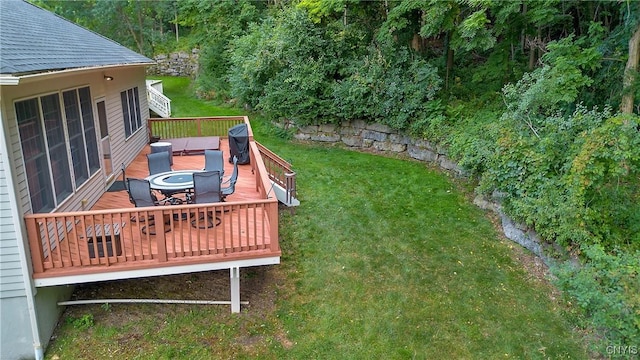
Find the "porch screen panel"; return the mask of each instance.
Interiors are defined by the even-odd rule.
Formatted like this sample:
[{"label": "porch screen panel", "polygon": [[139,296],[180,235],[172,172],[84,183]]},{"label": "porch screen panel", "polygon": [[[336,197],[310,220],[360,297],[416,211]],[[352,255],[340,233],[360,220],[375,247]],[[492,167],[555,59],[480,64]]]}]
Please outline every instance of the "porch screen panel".
[{"label": "porch screen panel", "polygon": [[100,169],[100,162],[98,148],[98,143],[91,99],[91,96],[89,87],[78,89],[79,95],[84,132],[89,169],[90,174],[92,174]]},{"label": "porch screen panel", "polygon": [[63,93],[64,104],[65,110],[68,134],[69,134],[69,142],[76,186],[84,183],[89,178],[88,170],[82,125],[77,94],[76,90],[70,90]]},{"label": "porch screen panel", "polygon": [[41,97],[41,103],[49,154],[49,158],[55,193],[57,203],[59,203],[73,192],[67,149],[65,141],[65,135],[60,107],[59,97],[58,93]]},{"label": "porch screen panel", "polygon": [[23,157],[33,213],[44,212],[52,210],[55,206],[51,184],[49,164],[47,157],[42,125],[39,111],[38,98],[15,103],[15,106]]}]

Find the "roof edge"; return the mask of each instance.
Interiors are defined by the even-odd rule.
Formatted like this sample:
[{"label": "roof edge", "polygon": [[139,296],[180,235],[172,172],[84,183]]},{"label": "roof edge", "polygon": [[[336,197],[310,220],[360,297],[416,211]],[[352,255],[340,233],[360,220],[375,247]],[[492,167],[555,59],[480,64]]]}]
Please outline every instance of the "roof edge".
[{"label": "roof edge", "polygon": [[145,66],[154,65],[156,62],[146,62],[144,63],[135,63],[117,64],[100,66],[72,68],[39,72],[35,73],[29,73],[21,75],[4,75],[0,74],[0,80],[0,84],[4,84],[1,81],[5,79],[9,82],[15,81],[15,84],[11,83],[5,85],[18,85],[20,80],[28,80],[40,77],[45,77],[58,76],[78,72],[87,72],[118,68]]},{"label": "roof edge", "polygon": [[0,74],[0,86],[9,85],[19,85],[20,79],[21,78],[9,75],[4,75]]}]

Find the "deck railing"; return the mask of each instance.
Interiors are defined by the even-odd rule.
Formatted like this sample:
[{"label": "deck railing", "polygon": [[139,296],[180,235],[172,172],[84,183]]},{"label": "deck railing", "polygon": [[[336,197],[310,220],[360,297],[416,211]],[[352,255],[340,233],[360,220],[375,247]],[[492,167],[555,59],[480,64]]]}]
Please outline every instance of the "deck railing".
[{"label": "deck railing", "polygon": [[[164,139],[179,138],[195,136],[215,136],[226,137],[228,134],[228,129],[236,125],[244,123],[249,124],[248,116],[219,116],[217,117],[173,118],[168,119],[162,118],[152,118],[148,121],[150,135]],[[292,169],[292,165],[259,143],[255,141],[258,151],[261,156],[270,179],[283,188],[284,188],[287,196],[286,202],[291,204],[291,199],[296,197],[296,174]],[[249,125],[249,138],[253,141],[253,133]]]},{"label": "deck railing", "polygon": [[[261,151],[255,143],[249,126],[249,150],[258,196],[258,200],[201,204],[193,204],[158,206],[143,208],[125,208],[42,214],[25,214],[24,218],[31,252],[34,278],[44,278],[65,275],[99,273],[124,269],[144,269],[178,265],[280,256],[278,237],[278,202],[268,194],[271,186]],[[247,116],[217,117],[170,119],[149,119],[149,128],[152,134],[167,138],[175,138],[189,136],[225,136],[229,127],[248,122]]]},{"label": "deck railing", "polygon": [[[216,117],[204,117],[182,118],[151,118],[148,120],[149,134],[152,136],[157,136],[163,139],[208,136],[214,136],[227,137],[229,128],[239,124],[245,123],[249,125],[249,119],[245,116],[220,116]],[[252,140],[253,136],[250,126],[249,127],[249,138]]]},{"label": "deck railing", "polygon": [[292,169],[291,164],[256,141],[257,147],[261,156],[270,179],[280,186],[285,189],[286,195],[286,202],[291,203],[292,198],[296,198],[296,174]]},{"label": "deck railing", "polygon": [[176,205],[94,211],[24,215],[33,262],[34,277],[46,277],[50,269],[81,270],[85,273],[91,272],[91,267],[103,272],[105,266],[134,265],[138,268],[153,267],[160,265],[173,265],[177,262],[204,261],[206,257],[226,259],[248,257],[255,257],[255,250],[263,250],[266,255],[279,254],[277,215],[277,202],[269,200],[247,202]]}]

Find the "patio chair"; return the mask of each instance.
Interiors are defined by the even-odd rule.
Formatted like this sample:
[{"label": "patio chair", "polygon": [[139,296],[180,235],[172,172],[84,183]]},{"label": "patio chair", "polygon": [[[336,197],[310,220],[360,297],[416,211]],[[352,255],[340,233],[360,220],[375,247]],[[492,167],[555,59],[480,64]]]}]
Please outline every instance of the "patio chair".
[{"label": "patio chair", "polygon": [[[221,200],[221,186],[220,173],[217,171],[205,171],[203,172],[197,172],[193,174],[193,194],[191,197],[191,202],[195,204],[206,204],[220,202]],[[192,227],[209,228],[219,225],[222,221],[217,216],[215,226],[213,222],[213,214],[207,213],[208,214],[203,214],[197,219],[192,219]],[[206,217],[206,226],[198,225],[202,222],[205,222]]]},{"label": "patio chair", "polygon": [[226,197],[234,193],[235,191],[235,185],[237,181],[238,175],[238,160],[236,156],[233,156],[233,166],[234,166],[232,174],[229,178],[221,183],[227,186],[221,187],[221,201],[225,201]]},{"label": "patio chair", "polygon": [[159,173],[172,171],[170,160],[169,153],[165,151],[160,152],[147,154],[149,171],[149,175],[153,175]]},{"label": "patio chair", "polygon": [[[130,201],[137,207],[150,207],[159,205],[158,200],[152,192],[149,181],[144,179],[128,178],[127,181],[127,185]],[[149,235],[155,235],[155,222],[153,216],[148,216],[147,225],[142,227],[141,230],[145,235],[147,227],[149,227]],[[170,227],[165,226],[170,222],[169,216],[165,216],[164,222],[165,224],[164,231],[167,232],[171,230]],[[146,220],[141,219],[137,221],[142,222]],[[131,221],[134,221],[133,217]]]},{"label": "patio chair", "polygon": [[220,176],[224,176],[224,162],[223,151],[219,150],[204,150],[205,160],[205,164],[204,171],[220,171]]},{"label": "patio chair", "polygon": [[[149,175],[160,174],[158,173],[168,172],[172,171],[171,164],[170,156],[169,152],[165,151],[147,154],[149,171]],[[165,196],[165,198],[163,201],[173,204],[182,204],[182,199],[173,196],[183,191],[174,191],[162,190],[159,192]]]}]

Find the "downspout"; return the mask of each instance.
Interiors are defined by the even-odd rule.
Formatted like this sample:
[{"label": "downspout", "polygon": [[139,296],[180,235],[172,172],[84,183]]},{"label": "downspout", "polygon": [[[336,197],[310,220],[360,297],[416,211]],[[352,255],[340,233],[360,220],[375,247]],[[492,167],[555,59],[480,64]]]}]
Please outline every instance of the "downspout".
[{"label": "downspout", "polygon": [[[40,360],[44,359],[44,351],[41,340],[38,326],[37,311],[35,304],[35,296],[37,292],[31,277],[29,258],[24,239],[25,239],[24,222],[19,221],[18,224],[14,223],[14,230],[19,243],[17,247],[21,264],[21,271],[24,284],[33,339],[33,344],[36,360]],[[10,167],[8,144],[4,124],[3,115],[4,111],[0,111],[0,154],[2,157],[2,163]],[[8,197],[13,219],[22,219],[22,215],[18,211],[18,201],[15,191],[9,191]],[[7,172],[6,180],[8,189],[15,189],[13,176],[13,172]]]}]

